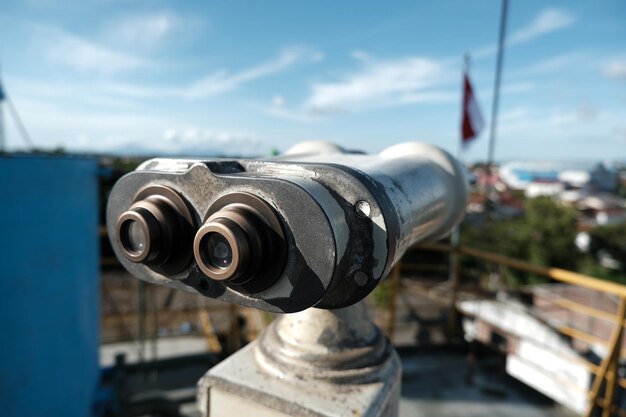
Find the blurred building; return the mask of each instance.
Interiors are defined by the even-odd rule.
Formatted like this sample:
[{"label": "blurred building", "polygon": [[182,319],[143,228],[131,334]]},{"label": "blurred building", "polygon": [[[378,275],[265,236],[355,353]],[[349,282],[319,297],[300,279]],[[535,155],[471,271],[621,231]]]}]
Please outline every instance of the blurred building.
[{"label": "blurred building", "polygon": [[530,182],[524,191],[525,196],[529,198],[534,198],[542,196],[553,196],[558,195],[565,190],[565,185],[561,182],[557,180],[553,179],[540,179]]},{"label": "blurred building", "polygon": [[578,210],[582,212],[585,224],[591,227],[598,226],[610,226],[620,224],[626,221],[626,200],[610,194],[600,194],[586,196],[576,201],[575,206]]},{"label": "blurred building", "polygon": [[[590,189],[598,191],[614,191],[618,183],[618,174],[603,163],[591,162],[554,162],[532,161],[512,161],[501,166],[499,174],[502,181],[509,187],[513,189],[526,190],[533,184],[561,183],[565,189]],[[533,186],[540,191],[545,191],[545,186]]]}]

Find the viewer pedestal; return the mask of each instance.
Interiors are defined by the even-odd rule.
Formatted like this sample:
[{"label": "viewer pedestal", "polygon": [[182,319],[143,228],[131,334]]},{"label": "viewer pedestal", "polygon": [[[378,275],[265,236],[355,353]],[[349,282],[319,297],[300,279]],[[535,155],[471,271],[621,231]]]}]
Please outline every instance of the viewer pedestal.
[{"label": "viewer pedestal", "polygon": [[213,368],[199,381],[198,402],[204,417],[257,416],[261,417],[304,416],[340,416],[397,417],[401,380],[401,363],[393,348],[369,318],[361,302],[350,307],[337,310],[311,309],[277,318],[258,339]]}]

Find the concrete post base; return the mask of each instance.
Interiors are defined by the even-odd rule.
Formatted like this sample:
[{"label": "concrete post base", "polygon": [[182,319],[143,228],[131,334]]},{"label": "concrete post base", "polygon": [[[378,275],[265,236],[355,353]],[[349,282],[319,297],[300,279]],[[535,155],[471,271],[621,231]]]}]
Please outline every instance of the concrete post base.
[{"label": "concrete post base", "polygon": [[203,415],[207,417],[254,416],[262,417],[293,416],[340,416],[397,417],[401,382],[401,363],[396,353],[377,327],[371,322],[362,303],[350,307],[337,310],[308,309],[303,312],[281,316],[273,322],[258,340],[250,344],[210,370],[199,382],[198,402]]}]

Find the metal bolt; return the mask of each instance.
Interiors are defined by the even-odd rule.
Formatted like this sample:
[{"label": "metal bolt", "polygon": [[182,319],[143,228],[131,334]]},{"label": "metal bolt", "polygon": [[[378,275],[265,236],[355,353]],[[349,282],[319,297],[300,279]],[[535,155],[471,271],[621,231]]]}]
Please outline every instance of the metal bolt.
[{"label": "metal bolt", "polygon": [[371,208],[369,203],[366,201],[361,200],[356,203],[355,208],[357,214],[361,217],[369,217],[371,212]]},{"label": "metal bolt", "polygon": [[368,282],[368,278],[367,274],[361,271],[357,271],[353,276],[353,278],[357,285],[361,286],[365,286]]}]

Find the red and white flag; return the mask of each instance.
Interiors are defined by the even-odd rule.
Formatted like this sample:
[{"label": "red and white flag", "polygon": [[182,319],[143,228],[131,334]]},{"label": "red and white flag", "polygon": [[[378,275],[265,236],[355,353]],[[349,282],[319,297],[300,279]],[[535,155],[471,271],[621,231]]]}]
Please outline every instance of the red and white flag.
[{"label": "red and white flag", "polygon": [[463,91],[463,100],[462,117],[461,130],[462,144],[465,146],[479,135],[484,126],[484,122],[481,113],[477,100],[474,94],[472,86],[467,72],[465,72],[463,78],[464,82]]}]

